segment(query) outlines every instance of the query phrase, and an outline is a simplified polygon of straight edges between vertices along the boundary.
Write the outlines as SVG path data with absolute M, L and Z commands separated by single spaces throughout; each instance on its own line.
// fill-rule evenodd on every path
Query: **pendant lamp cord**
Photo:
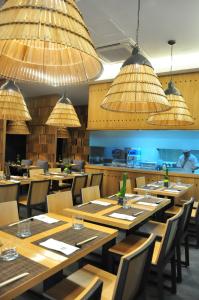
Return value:
M 170 70 L 171 82 L 173 78 L 173 45 L 171 45 L 171 63 Z
M 140 9 L 141 3 L 140 5 L 141 0 L 138 0 L 138 4 L 137 17 L 137 22 L 136 37 L 136 44 L 138 47 L 139 43 L 139 36 L 140 22 Z

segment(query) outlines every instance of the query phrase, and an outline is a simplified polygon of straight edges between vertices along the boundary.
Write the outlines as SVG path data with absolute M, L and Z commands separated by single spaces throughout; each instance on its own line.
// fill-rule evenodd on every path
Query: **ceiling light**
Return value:
M 25 121 L 9 121 L 7 125 L 6 133 L 8 134 L 19 135 L 17 134 L 22 135 L 29 135 L 30 133 L 29 129 Z
M 30 115 L 24 99 L 18 87 L 15 83 L 11 81 L 8 81 L 2 85 L 0 89 L 0 119 L 6 120 L 23 121 L 27 121 L 31 120 L 31 116 Z
M 175 86 L 173 80 L 172 82 L 172 77 L 173 55 L 173 46 L 175 43 L 174 39 L 167 42 L 171 47 L 171 67 L 170 71 L 171 75 L 171 79 L 169 83 L 168 82 L 168 87 L 165 91 L 165 93 L 169 102 L 172 108 L 168 111 L 159 113 L 151 114 L 148 119 L 147 122 L 153 125 L 172 126 L 181 126 L 190 125 L 194 123 L 193 119 L 186 103 L 180 92 Z
M 60 128 L 67 127 L 81 127 L 78 117 L 72 104 L 71 101 L 67 98 L 65 94 L 58 100 L 58 101 L 50 115 L 46 123 L 48 125 L 58 127 L 62 127 Z
M 50 0 L 44 1 L 20 0 L 7 0 L 0 9 L 0 75 L 13 80 L 27 81 L 43 83 L 54 86 L 62 86 L 68 84 L 80 83 L 97 78 L 101 73 L 102 69 L 102 65 L 93 45 L 90 35 L 74 0 Z
M 170 107 L 169 103 L 163 90 L 161 84 L 150 63 L 140 52 L 139 47 L 139 34 L 140 12 L 140 0 L 138 0 L 138 11 L 137 22 L 136 41 L 136 45 L 133 50 L 132 54 L 124 63 L 121 68 L 120 72 L 114 80 L 106 96 L 101 105 L 102 108 L 108 110 L 112 111 L 125 112 L 156 112 L 168 110 Z

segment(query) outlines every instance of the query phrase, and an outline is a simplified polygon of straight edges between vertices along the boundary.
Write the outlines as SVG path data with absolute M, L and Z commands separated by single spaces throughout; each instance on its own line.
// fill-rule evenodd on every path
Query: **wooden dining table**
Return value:
M 91 222 L 113 227 L 122 230 L 126 231 L 133 230 L 139 225 L 147 221 L 147 219 L 156 213 L 167 207 L 170 203 L 171 199 L 165 199 L 154 197 L 149 197 L 146 199 L 144 195 L 139 195 L 135 194 L 129 199 L 130 203 L 130 208 L 124 208 L 120 205 L 118 205 L 117 200 L 112 200 L 109 198 L 101 198 L 96 200 L 98 201 L 110 204 L 106 206 L 101 205 L 91 201 L 82 205 L 76 206 L 71 207 L 73 208 L 67 208 L 63 210 L 63 214 L 70 217 L 75 216 L 82 216 L 86 220 Z M 121 214 L 126 215 L 128 219 L 122 219 L 116 217 L 121 217 Z M 119 215 L 111 215 L 114 213 L 119 214 Z
M 48 224 L 38 220 L 31 221 L 31 227 L 32 235 L 27 238 L 23 239 L 16 237 L 17 225 L 12 227 L 6 226 L 0 228 L 0 240 L 2 244 L 10 243 L 16 246 L 19 256 L 16 260 L 8 262 L 0 260 L 0 283 L 15 276 L 25 272 L 29 272 L 29 275 L 10 284 L 4 287 L 0 288 L 0 299 L 5 300 L 12 299 L 18 296 L 42 282 L 48 282 L 49 278 L 52 280 L 53 276 L 65 268 L 78 261 L 93 251 L 103 246 L 103 256 L 106 260 L 107 255 L 105 255 L 107 248 L 114 244 L 118 233 L 117 230 L 106 227 L 84 222 L 84 228 L 79 230 L 72 229 L 72 219 L 67 217 L 51 213 L 47 215 L 60 221 L 58 223 Z M 40 245 L 40 243 L 51 238 L 73 245 L 92 236 L 97 236 L 97 238 L 85 244 L 76 251 L 68 256 L 56 251 L 47 249 Z

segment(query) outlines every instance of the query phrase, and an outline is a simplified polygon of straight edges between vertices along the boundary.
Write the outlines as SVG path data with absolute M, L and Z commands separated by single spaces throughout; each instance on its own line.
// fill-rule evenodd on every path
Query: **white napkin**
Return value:
M 173 186 L 173 188 L 177 188 L 178 190 L 178 188 L 183 189 L 187 189 L 187 187 L 182 185 L 177 185 Z
M 144 198 L 144 195 L 138 195 L 137 197 L 132 200 L 136 200 L 136 201 Z
M 154 187 L 156 188 L 160 187 L 160 185 L 154 184 L 149 184 L 146 186 L 150 187 Z
M 166 192 L 179 193 L 179 191 L 170 189 L 165 189 L 164 191 Z
M 34 217 L 34 219 L 41 221 L 48 224 L 52 224 L 60 221 L 56 219 L 48 216 L 44 214 L 43 215 L 39 215 Z
M 149 206 L 154 206 L 155 207 L 159 205 L 156 203 L 152 203 L 141 201 L 140 201 L 135 204 L 139 204 Z
M 135 194 L 125 193 L 125 197 L 130 198 L 135 196 Z
M 17 183 L 21 182 L 16 180 L 11 179 L 10 178 L 10 182 Z
M 78 250 L 79 250 L 79 248 L 68 244 L 51 238 L 49 239 L 44 242 L 40 243 L 40 245 L 46 247 L 46 248 L 58 251 L 66 255 L 69 255 Z
M 117 219 L 122 219 L 130 221 L 134 221 L 132 220 L 136 219 L 136 217 L 123 214 L 119 213 L 113 213 L 109 215 L 110 217 L 119 218 Z
M 103 201 L 97 200 L 94 200 L 90 201 L 90 203 L 97 204 L 98 205 L 107 206 L 111 205 L 111 203 Z

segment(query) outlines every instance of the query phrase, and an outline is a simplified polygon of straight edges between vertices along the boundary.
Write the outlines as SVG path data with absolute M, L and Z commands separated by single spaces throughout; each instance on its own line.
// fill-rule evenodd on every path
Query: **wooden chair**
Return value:
M 18 210 L 17 202 L 15 201 L 8 201 L 10 202 L 6 202 L 0 203 L 0 226 L 4 226 L 10 224 L 10 223 L 14 223 L 19 221 Z
M 32 165 L 32 160 L 26 159 L 22 159 L 21 161 L 21 165 L 28 166 Z
M 126 181 L 126 193 L 130 194 L 134 193 L 133 192 L 131 181 L 132 180 L 128 179 Z M 122 179 L 119 184 L 119 189 L 121 189 L 123 184 L 123 183 Z
M 171 265 L 171 284 L 172 282 L 171 291 L 172 293 L 176 293 L 176 272 L 175 249 L 176 245 L 178 234 L 177 236 L 179 225 L 180 219 L 183 213 L 183 209 L 181 209 L 178 214 L 167 220 L 166 229 L 164 236 L 162 237 L 161 241 L 156 241 L 152 259 L 151 263 L 153 268 L 157 273 L 158 280 L 157 284 L 158 290 L 158 296 L 159 300 L 163 300 L 164 295 L 163 292 L 163 272 L 167 264 L 170 263 Z M 134 242 L 139 246 L 143 244 L 145 239 L 141 237 L 133 235 L 126 236 L 128 237 L 108 250 L 116 257 L 126 255 L 132 251 L 135 247 Z
M 4 174 L 4 171 L 0 171 L 0 176 L 1 178 Z
M 32 177 L 39 175 L 45 174 L 44 173 L 44 169 L 38 168 L 34 168 L 36 169 L 29 169 L 29 176 Z
M 178 207 L 178 212 L 177 210 L 176 214 L 180 212 L 180 210 L 183 210 L 182 216 L 181 216 L 179 224 L 178 235 L 176 246 L 177 262 L 177 278 L 178 282 L 182 282 L 182 277 L 181 264 L 183 263 L 181 259 L 181 244 L 184 243 L 185 251 L 185 266 L 189 266 L 189 249 L 188 230 L 188 226 L 191 216 L 192 209 L 194 201 L 194 198 L 191 198 L 190 200 L 184 203 L 183 207 Z M 161 239 L 162 239 L 166 231 L 166 224 L 161 222 L 149 221 L 141 227 L 139 228 L 139 232 L 143 234 L 150 234 L 151 232 Z
M 55 300 L 59 299 L 74 300 L 99 300 L 101 299 L 101 295 L 103 283 L 98 277 L 94 277 L 86 288 L 82 288 L 81 284 L 77 284 L 67 279 L 65 279 L 60 282 L 49 289 L 43 294 L 47 299 Z M 63 295 L 67 292 L 65 291 L 68 291 L 67 295 Z
M 10 171 L 10 167 L 8 163 L 5 163 L 4 166 L 4 172 L 6 177 L 10 177 L 11 175 Z
M 149 269 L 154 246 L 154 240 L 155 238 L 152 234 L 145 242 L 142 246 L 126 255 L 122 257 L 120 263 L 118 271 L 117 276 L 98 268 L 91 265 L 87 265 L 70 275 L 67 279 L 72 283 L 70 287 L 63 287 L 63 281 L 52 288 L 54 292 L 58 293 L 62 290 L 62 296 L 53 299 L 71 299 L 69 293 L 73 286 L 73 294 L 75 291 L 75 285 L 77 285 L 76 290 L 79 288 L 79 284 L 83 289 L 88 285 L 91 280 L 97 276 L 103 282 L 103 286 L 101 298 L 103 300 L 134 300 L 143 292 L 147 276 Z
M 191 215 L 190 221 L 188 227 L 188 235 L 193 239 L 195 239 L 195 243 L 193 244 L 189 244 L 195 246 L 197 248 L 199 248 L 199 204 L 198 202 L 194 202 L 194 203 Z
M 75 176 L 72 184 L 72 191 L 73 203 L 74 205 L 78 203 L 76 202 L 82 202 L 81 195 L 81 189 L 86 187 L 87 185 L 87 183 L 88 175 L 82 175 L 80 176 Z
M 11 184 L 1 184 L 0 187 L 0 203 L 4 202 L 13 201 L 18 201 L 19 196 L 19 192 L 20 184 L 18 183 L 13 183 Z
M 32 215 L 32 210 L 33 208 L 37 209 L 38 208 L 42 208 L 45 212 L 46 208 L 46 204 L 47 196 L 49 189 L 50 184 L 50 180 L 39 180 L 37 181 L 31 181 L 28 192 L 28 195 L 19 199 L 19 205 L 28 207 L 27 208 L 27 217 L 31 217 Z
M 99 186 L 89 186 L 91 187 L 86 187 L 81 189 L 82 201 L 84 203 L 94 200 L 98 199 L 102 196 L 100 196 L 100 191 Z
M 47 203 L 48 211 L 49 213 L 53 213 L 62 214 L 62 210 L 65 208 L 70 208 L 73 206 L 72 195 L 71 191 L 67 191 L 63 192 L 58 192 L 54 194 L 51 194 L 47 196 Z
M 49 170 L 48 169 L 48 161 L 44 160 L 37 160 L 36 165 L 37 166 L 40 168 L 41 168 L 45 171 Z
M 103 177 L 104 174 L 102 173 L 94 173 L 92 174 L 91 175 L 90 182 L 90 186 L 99 186 L 101 192 L 102 187 Z
M 144 176 L 142 177 L 136 177 L 136 187 L 138 188 L 146 185 L 146 181 Z

